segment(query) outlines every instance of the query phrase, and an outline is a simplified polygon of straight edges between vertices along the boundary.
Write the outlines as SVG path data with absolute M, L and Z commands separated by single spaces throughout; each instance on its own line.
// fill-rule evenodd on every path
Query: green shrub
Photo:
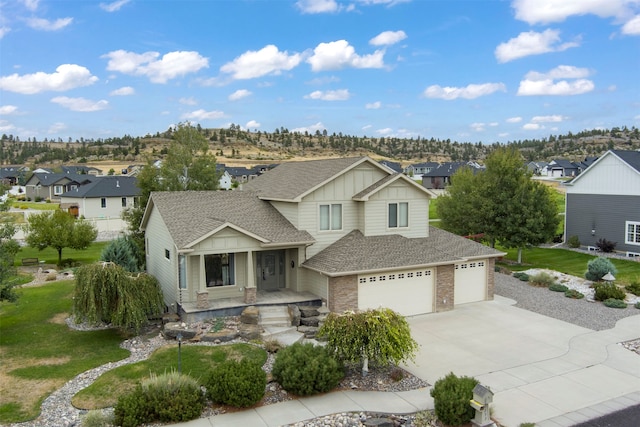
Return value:
M 474 417 L 475 413 L 474 409 L 470 406 L 469 402 L 473 397 L 473 388 L 479 383 L 475 378 L 463 376 L 458 378 L 455 374 L 451 373 L 446 376 L 436 381 L 430 393 L 434 400 L 434 407 L 436 415 L 439 421 L 446 425 L 457 426 L 467 423 Z
M 640 282 L 633 282 L 625 287 L 626 291 L 631 293 L 637 296 L 640 296 Z
M 618 308 L 623 309 L 627 307 L 627 304 L 622 300 L 620 299 L 610 298 L 603 301 L 603 304 L 608 307 L 613 308 Z
M 158 421 L 163 422 L 175 422 L 188 421 L 199 417 L 203 411 L 205 402 L 204 397 L 196 380 L 186 375 L 182 375 L 176 372 L 172 372 L 161 375 L 153 375 L 137 386 L 134 391 L 119 398 L 114 408 L 115 421 L 117 425 L 124 427 L 134 427 L 146 423 Z
M 549 290 L 556 292 L 566 292 L 568 289 L 568 287 L 564 285 L 556 283 L 552 283 L 549 287 Z
M 592 281 L 599 281 L 609 272 L 613 275 L 617 274 L 617 270 L 613 264 L 608 258 L 604 257 L 599 257 L 589 261 L 587 266 L 588 270 L 585 274 L 585 278 Z
M 581 299 L 585 296 L 582 293 L 574 289 L 567 289 L 569 290 L 565 291 L 565 296 L 569 298 L 577 299 Z
M 230 405 L 236 407 L 246 407 L 251 406 L 260 401 L 264 395 L 266 384 L 266 374 L 258 364 L 247 359 L 243 359 L 239 361 L 231 360 L 223 362 L 211 371 L 206 381 L 207 397 L 214 402 Z
M 579 248 L 581 244 L 579 239 L 577 235 L 571 235 L 567 241 L 568 246 L 571 248 Z
M 534 286 L 541 287 L 547 287 L 547 288 L 555 282 L 554 277 L 550 274 L 546 272 L 541 272 L 529 277 L 529 283 Z
M 640 302 L 638 302 L 635 304 L 635 308 L 640 309 Z
M 303 396 L 326 392 L 336 387 L 345 374 L 341 363 L 331 356 L 328 350 L 322 346 L 315 346 L 311 343 L 296 343 L 279 351 L 273 366 L 272 373 L 276 381 L 287 391 L 297 395 Z
M 595 292 L 594 299 L 597 301 L 604 301 L 608 299 L 615 299 L 622 300 L 626 297 L 626 293 L 616 285 L 612 283 L 602 283 L 594 285 Z
M 609 253 L 614 251 L 615 247 L 617 244 L 617 242 L 613 242 L 606 240 L 608 239 L 600 238 L 596 243 L 596 245 L 602 252 Z
M 436 425 L 437 419 L 434 411 L 425 410 L 416 413 L 413 421 L 412 425 L 416 427 L 430 427 Z
M 92 410 L 82 417 L 81 422 L 81 427 L 108 427 L 113 425 L 114 421 L 114 417 L 100 410 Z
M 525 282 L 529 281 L 530 278 L 528 274 L 521 272 L 515 272 L 514 274 L 513 272 L 513 277 Z
M 122 267 L 129 272 L 137 272 L 141 270 L 137 264 L 135 241 L 128 237 L 120 237 L 111 241 L 103 250 L 101 254 L 100 261 L 112 262 Z

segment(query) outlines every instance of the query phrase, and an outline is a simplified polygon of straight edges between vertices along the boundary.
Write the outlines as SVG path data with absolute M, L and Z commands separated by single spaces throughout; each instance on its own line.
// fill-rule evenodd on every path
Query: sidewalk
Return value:
M 495 301 L 464 305 L 451 312 L 408 318 L 414 337 L 421 346 L 416 362 L 404 367 L 413 374 L 432 383 L 450 372 L 474 377 L 495 392 L 491 412 L 499 422 L 508 427 L 516 427 L 525 422 L 533 422 L 540 427 L 566 427 L 640 403 L 640 356 L 617 344 L 640 337 L 640 314 L 622 319 L 612 330 L 594 331 L 514 307 L 514 301 L 497 296 Z M 434 408 L 428 387 L 407 392 L 380 392 L 340 391 L 192 421 L 179 425 L 185 427 L 223 427 L 227 426 L 270 427 L 285 425 L 340 412 L 367 412 L 404 414 Z

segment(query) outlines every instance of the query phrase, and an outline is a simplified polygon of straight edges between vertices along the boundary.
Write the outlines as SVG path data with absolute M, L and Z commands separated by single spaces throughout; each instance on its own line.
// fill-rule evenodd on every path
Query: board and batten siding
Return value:
M 640 197 L 640 174 L 611 153 L 608 153 L 595 164 L 584 172 L 576 181 L 574 185 L 567 185 L 567 193 L 574 194 L 626 195 L 631 195 Z
M 178 286 L 177 269 L 178 255 L 173 241 L 170 236 L 169 232 L 157 210 L 153 209 L 149 216 L 145 231 L 146 239 L 146 256 L 147 272 L 157 279 L 162 289 L 166 306 L 172 311 L 175 312 L 177 308 L 178 296 Z M 166 259 L 165 254 L 165 250 L 169 250 L 170 255 L 170 259 Z
M 614 250 L 618 251 L 640 252 L 640 245 L 625 244 L 626 221 L 640 222 L 640 196 L 624 196 L 593 194 L 582 194 L 566 193 L 566 240 L 575 235 L 579 237 L 581 246 L 595 246 L 597 241 L 601 238 L 617 243 Z

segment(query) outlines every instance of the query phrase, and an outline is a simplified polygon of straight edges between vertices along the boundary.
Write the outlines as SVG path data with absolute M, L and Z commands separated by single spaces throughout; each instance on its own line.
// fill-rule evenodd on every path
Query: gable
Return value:
M 594 163 L 578 177 L 566 184 L 568 194 L 595 194 L 618 195 L 627 195 L 640 196 L 640 172 L 617 156 L 613 152 L 609 151 Z

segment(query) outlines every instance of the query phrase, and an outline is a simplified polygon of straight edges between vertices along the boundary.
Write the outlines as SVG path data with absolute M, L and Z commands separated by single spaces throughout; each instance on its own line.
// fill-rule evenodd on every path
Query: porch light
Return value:
M 612 282 L 616 280 L 614 276 L 609 272 L 607 274 L 602 277 L 602 279 L 608 282 Z
M 591 231 L 591 235 L 594 236 L 595 236 L 595 229 L 592 229 Z

